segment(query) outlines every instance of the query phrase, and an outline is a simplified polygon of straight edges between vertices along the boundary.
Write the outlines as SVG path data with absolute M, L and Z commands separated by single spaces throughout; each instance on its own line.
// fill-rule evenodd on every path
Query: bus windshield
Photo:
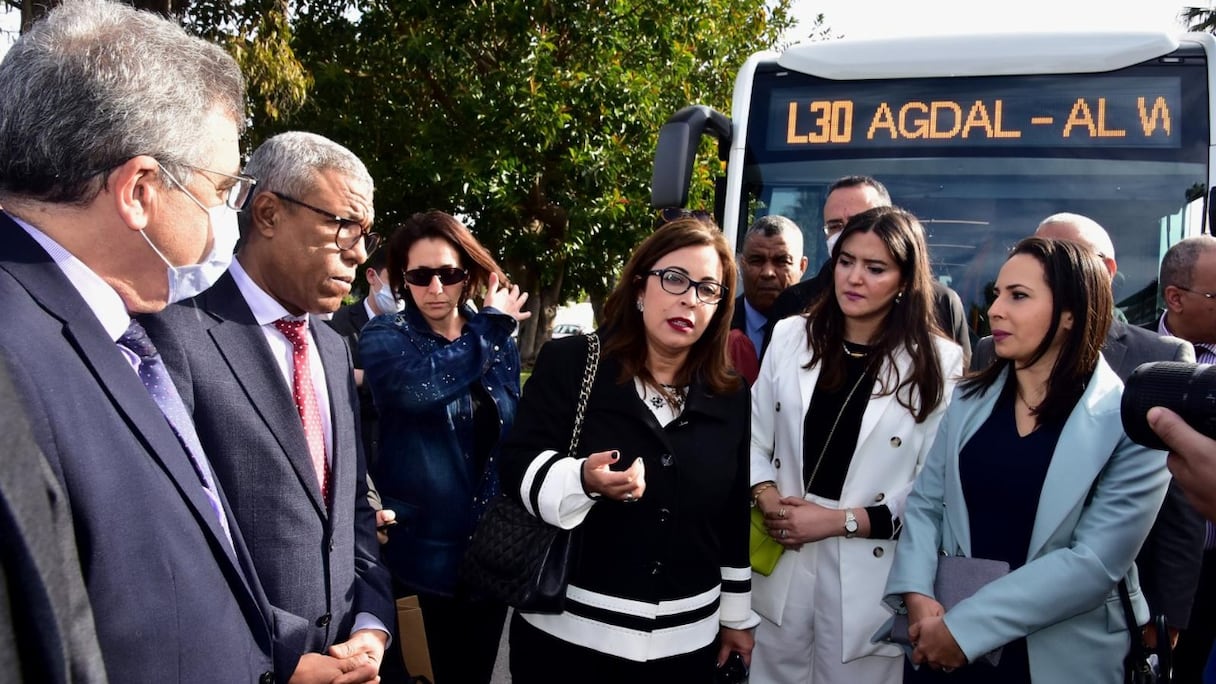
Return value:
M 840 81 L 817 78 L 768 64 L 757 69 L 751 99 L 739 219 L 740 232 L 762 214 L 783 214 L 798 223 L 805 235 L 810 277 L 827 256 L 821 225 L 826 188 L 840 176 L 869 175 L 886 185 L 894 203 L 916 214 L 926 229 L 935 277 L 961 295 L 974 335 L 988 334 L 986 312 L 994 279 L 1011 245 L 1032 233 L 1041 219 L 1059 212 L 1081 213 L 1098 221 L 1111 234 L 1119 267 L 1113 289 L 1119 310 L 1133 324 L 1151 323 L 1158 313 L 1157 270 L 1163 253 L 1176 241 L 1197 231 L 1202 222 L 1208 172 L 1208 99 L 1206 59 L 1199 55 L 1158 60 L 1103 74 Z

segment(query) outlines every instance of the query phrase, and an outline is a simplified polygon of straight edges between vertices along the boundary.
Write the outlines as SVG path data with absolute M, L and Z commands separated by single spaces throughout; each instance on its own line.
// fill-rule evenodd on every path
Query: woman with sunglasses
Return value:
M 711 223 L 683 217 L 660 227 L 636 249 L 604 307 L 604 325 L 597 331 L 601 352 L 575 454 L 567 453 L 590 341 L 584 335 L 551 341 L 543 347 L 525 391 L 514 428 L 503 447 L 503 489 L 545 522 L 576 530 L 579 551 L 571 574 L 563 613 L 515 613 L 510 630 L 511 676 L 516 684 L 555 682 L 661 684 L 712 681 L 717 663 L 749 657 L 755 620 L 749 606 L 748 530 L 748 391 L 731 369 L 725 350 L 734 301 L 724 283 L 735 283 L 736 262 L 721 232 Z M 535 508 L 530 492 L 538 486 Z
M 382 554 L 395 579 L 397 596 L 417 593 L 425 622 L 433 671 L 438 682 L 489 683 L 506 614 L 506 606 L 469 596 L 457 582 L 458 567 L 471 534 L 488 501 L 499 491 L 497 457 L 500 440 L 512 426 L 520 390 L 520 360 L 512 333 L 531 314 L 522 310 L 528 296 L 510 283 L 489 253 L 457 219 L 438 210 L 412 215 L 390 238 L 386 261 L 391 289 L 407 303 L 403 311 L 374 317 L 364 328 L 359 342 L 365 377 L 380 416 L 380 455 L 372 475 L 386 508 L 395 511 L 398 525 L 391 530 Z M 474 295 L 484 298 L 477 312 L 467 303 Z
M 877 207 L 850 217 L 833 248 L 832 279 L 803 315 L 778 321 L 758 379 L 753 386 L 751 468 L 753 501 L 763 513 L 770 536 L 786 548 L 771 575 L 755 577 L 754 605 L 764 619 L 757 630 L 752 684 L 793 683 L 812 684 L 895 683 L 902 679 L 902 650 L 891 644 L 871 644 L 871 637 L 889 617 L 881 600 L 901 524 L 904 501 L 929 449 L 956 379 L 962 374 L 962 349 L 943 335 L 933 321 L 931 274 L 922 228 L 914 216 L 896 207 Z

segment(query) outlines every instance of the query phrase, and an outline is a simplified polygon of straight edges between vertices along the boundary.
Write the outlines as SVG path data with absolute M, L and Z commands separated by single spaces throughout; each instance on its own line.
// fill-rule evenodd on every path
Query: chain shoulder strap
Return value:
M 591 390 L 598 368 L 600 350 L 598 336 L 594 333 L 590 333 L 585 336 L 588 344 L 587 353 L 587 358 L 581 385 L 570 444 L 566 455 L 573 457 L 579 441 L 586 408 Z

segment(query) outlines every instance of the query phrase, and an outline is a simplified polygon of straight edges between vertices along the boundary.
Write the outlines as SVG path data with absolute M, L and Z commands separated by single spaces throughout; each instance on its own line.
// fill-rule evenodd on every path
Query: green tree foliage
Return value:
M 1201 32 L 1216 32 L 1216 9 L 1209 7 L 1184 7 L 1179 14 L 1179 21 L 1187 28 L 1192 31 Z
M 300 6 L 293 19 L 290 46 L 314 84 L 301 108 L 256 122 L 255 137 L 293 128 L 312 130 L 351 146 L 367 163 L 377 181 L 378 227 L 385 232 L 410 213 L 435 207 L 463 217 L 531 297 L 532 318 L 521 331 L 521 352 L 529 359 L 546 336 L 556 305 L 579 292 L 601 298 L 612 286 L 624 258 L 655 225 L 648 203 L 652 162 L 657 132 L 668 116 L 689 103 L 705 103 L 728 112 L 735 73 L 750 53 L 774 46 L 791 24 L 787 0 L 770 5 L 754 0 L 675 0 L 663 3 L 603 0 L 580 3 L 533 0 L 484 0 L 472 2 L 374 0 L 347 12 L 311 4 Z M 712 178 L 721 166 L 706 148 L 691 205 L 712 206 Z

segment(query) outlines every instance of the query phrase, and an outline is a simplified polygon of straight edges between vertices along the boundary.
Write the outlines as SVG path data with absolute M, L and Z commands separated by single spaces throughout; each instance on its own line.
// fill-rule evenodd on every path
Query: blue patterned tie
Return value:
M 132 320 L 127 330 L 118 340 L 118 344 L 135 353 L 140 359 L 138 374 L 145 387 L 159 408 L 181 443 L 199 479 L 205 494 L 230 544 L 232 540 L 228 524 L 211 472 L 191 418 L 162 362 L 160 355 L 144 329 L 137 321 Z

